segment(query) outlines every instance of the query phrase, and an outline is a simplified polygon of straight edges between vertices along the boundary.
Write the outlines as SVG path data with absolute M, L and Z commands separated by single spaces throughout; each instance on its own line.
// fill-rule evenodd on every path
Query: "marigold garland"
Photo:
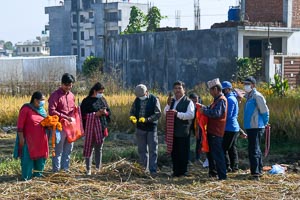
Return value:
M 41 125 L 44 127 L 49 127 L 52 131 L 52 136 L 51 140 L 52 144 L 52 155 L 54 158 L 55 154 L 55 150 L 56 136 L 56 129 L 60 131 L 62 131 L 62 125 L 59 121 L 59 117 L 56 115 L 50 116 L 50 115 L 48 116 L 41 121 Z

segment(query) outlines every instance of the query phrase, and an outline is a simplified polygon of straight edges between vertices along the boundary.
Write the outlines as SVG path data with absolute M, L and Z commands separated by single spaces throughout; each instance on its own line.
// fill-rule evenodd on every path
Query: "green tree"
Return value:
M 129 23 L 124 32 L 124 34 L 127 34 L 138 33 L 142 32 L 142 28 L 145 27 L 145 16 L 143 12 L 138 8 L 136 6 L 132 6 L 131 9 Z
M 241 81 L 248 77 L 249 76 L 255 75 L 261 68 L 262 66 L 262 62 L 260 58 L 253 58 L 245 57 L 243 58 L 236 58 L 237 69 L 236 73 L 236 77 L 237 81 Z
M 155 6 L 154 6 L 152 7 L 151 7 L 146 17 L 147 27 L 147 32 L 153 32 L 158 28 L 160 27 L 160 22 L 162 18 L 163 20 L 164 16 L 162 16 L 159 9 Z
M 103 59 L 98 57 L 90 56 L 88 57 L 87 57 L 83 64 L 83 73 L 84 75 L 89 77 L 90 76 L 94 73 L 103 72 Z
M 12 42 L 8 41 L 9 42 L 5 42 L 3 46 L 4 46 L 4 49 L 9 50 L 13 50 L 13 46 Z

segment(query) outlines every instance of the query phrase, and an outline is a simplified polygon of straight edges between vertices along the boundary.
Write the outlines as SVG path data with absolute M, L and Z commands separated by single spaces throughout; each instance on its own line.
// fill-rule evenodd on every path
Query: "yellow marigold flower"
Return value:
M 141 123 L 145 123 L 146 119 L 144 117 L 140 117 L 142 118 L 139 118 L 139 122 Z
M 135 120 L 136 120 L 136 117 L 134 116 L 130 116 L 129 119 L 130 121 Z

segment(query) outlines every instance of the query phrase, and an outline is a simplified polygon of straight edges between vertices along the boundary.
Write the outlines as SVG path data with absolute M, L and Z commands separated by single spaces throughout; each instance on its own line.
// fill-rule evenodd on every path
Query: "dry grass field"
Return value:
M 85 176 L 85 166 L 82 156 L 82 140 L 76 142 L 72 156 L 70 172 L 52 174 L 51 169 L 51 158 L 48 159 L 43 177 L 34 179 L 30 181 L 20 181 L 20 161 L 12 158 L 13 149 L 15 137 L 15 133 L 10 134 L 0 133 L 0 199 L 88 199 L 220 199 L 300 199 L 300 148 L 299 144 L 300 124 L 299 92 L 296 96 L 281 98 L 268 97 L 267 101 L 271 112 L 270 121 L 272 128 L 271 146 L 270 155 L 264 159 L 265 166 L 271 166 L 275 164 L 286 164 L 288 171 L 282 175 L 271 175 L 266 171 L 260 181 L 250 180 L 247 154 L 246 141 L 239 140 L 240 172 L 228 174 L 228 181 L 219 181 L 208 177 L 208 170 L 197 163 L 192 163 L 189 167 L 190 177 L 171 178 L 171 164 L 170 159 L 165 153 L 165 144 L 159 144 L 159 157 L 158 162 L 160 171 L 156 177 L 149 176 L 137 163 L 137 151 L 133 141 L 116 139 L 112 133 L 105 142 L 103 152 L 103 169 L 98 173 L 93 172 L 92 176 Z M 130 105 L 135 97 L 131 94 L 126 93 L 107 96 L 108 101 L 113 111 L 111 127 L 112 132 L 133 133 L 134 128 L 128 121 Z M 15 125 L 20 107 L 30 100 L 30 96 L 16 97 L 0 95 L 0 126 Z M 166 96 L 158 95 L 161 101 L 162 109 L 166 103 Z M 159 123 L 159 131 L 161 135 L 164 125 L 164 116 Z M 242 102 L 239 117 L 240 122 L 242 125 L 243 108 Z M 211 96 L 203 96 L 205 104 L 209 104 Z M 78 96 L 81 102 L 84 96 Z
M 112 141 L 106 141 L 104 145 L 104 158 L 113 148 L 116 154 L 114 160 L 106 161 L 101 172 L 97 172 L 93 171 L 91 176 L 85 176 L 85 166 L 80 154 L 82 150 L 82 142 L 77 142 L 74 149 L 70 172 L 66 173 L 50 173 L 51 159 L 48 158 L 44 176 L 40 178 L 35 178 L 30 181 L 20 181 L 20 170 L 19 161 L 13 160 L 11 156 L 14 143 L 14 134 L 0 134 L 1 161 L 0 166 L 0 199 L 106 199 L 300 199 L 300 174 L 296 169 L 298 163 L 288 165 L 288 171 L 283 175 L 270 175 L 266 172 L 260 181 L 250 180 L 247 168 L 236 173 L 229 174 L 228 180 L 220 181 L 207 177 L 207 170 L 200 165 L 195 163 L 189 165 L 190 176 L 175 178 L 171 177 L 171 167 L 164 157 L 163 151 L 158 152 L 160 157 L 159 161 L 160 171 L 156 177 L 152 177 L 141 169 L 136 162 L 136 155 L 132 155 L 136 150 L 132 142 Z M 295 154 L 294 160 L 300 155 Z M 266 162 L 275 162 L 270 159 Z M 281 155 L 282 160 L 285 156 Z M 123 153 L 127 150 L 127 154 Z

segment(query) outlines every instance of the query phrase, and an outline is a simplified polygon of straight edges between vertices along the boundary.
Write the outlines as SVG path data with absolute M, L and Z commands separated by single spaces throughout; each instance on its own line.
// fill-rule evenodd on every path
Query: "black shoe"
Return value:
M 217 178 L 217 174 L 215 173 L 209 173 L 209 177 L 212 178 Z
M 259 181 L 261 176 L 260 174 L 253 174 L 248 178 L 251 180 Z
M 158 176 L 157 172 L 150 172 L 150 175 L 152 178 L 156 178 Z
M 232 168 L 232 173 L 235 173 L 239 171 L 239 168 Z
M 191 177 L 191 175 L 187 172 L 186 172 L 182 175 L 186 177 Z
M 263 175 L 263 173 L 254 173 L 256 174 L 251 174 L 251 176 L 253 176 L 262 177 Z
M 231 167 L 227 167 L 227 171 L 228 173 L 233 172 L 232 168 Z

